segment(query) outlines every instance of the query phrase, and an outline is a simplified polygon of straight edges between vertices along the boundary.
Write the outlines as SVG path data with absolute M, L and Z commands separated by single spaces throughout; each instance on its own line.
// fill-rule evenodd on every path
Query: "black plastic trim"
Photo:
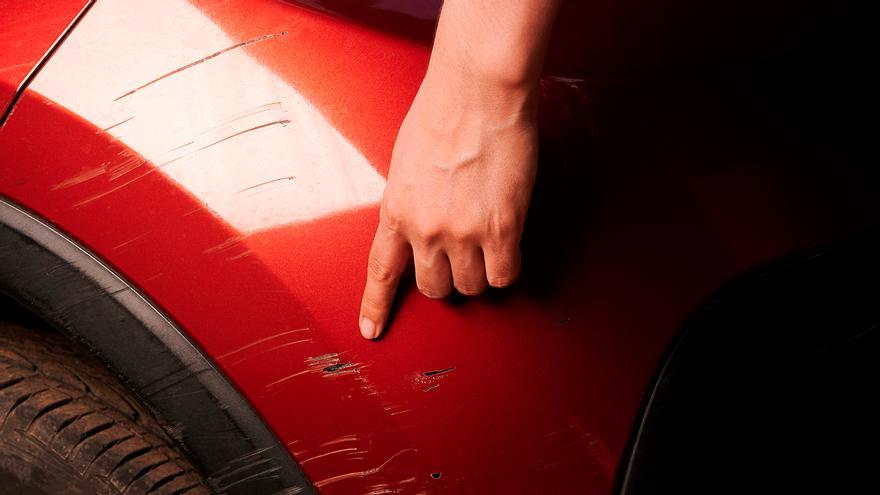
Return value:
M 880 469 L 877 452 L 880 441 L 874 397 L 880 374 L 880 230 L 872 229 L 796 253 L 750 271 L 716 291 L 692 314 L 670 347 L 657 372 L 622 461 L 614 492 L 624 495 L 712 493 L 842 493 L 872 485 L 873 492 Z
M 213 489 L 219 494 L 312 494 L 317 493 L 294 460 L 243 396 L 177 326 L 132 285 L 83 247 L 32 213 L 0 197 L 0 290 L 60 330 L 84 344 L 123 378 L 172 428 L 172 434 L 206 474 Z

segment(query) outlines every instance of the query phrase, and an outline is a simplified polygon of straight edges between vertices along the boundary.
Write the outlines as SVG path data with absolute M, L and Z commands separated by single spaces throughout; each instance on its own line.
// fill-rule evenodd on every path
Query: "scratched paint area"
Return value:
M 380 343 L 362 341 L 355 326 L 366 261 L 394 136 L 424 72 L 427 49 L 275 0 L 166 2 L 100 1 L 36 81 L 0 134 L 0 192 L 59 224 L 132 281 L 186 330 L 249 398 L 323 494 L 521 493 L 524 479 L 540 479 L 546 493 L 608 493 L 644 390 L 666 345 L 694 304 L 737 271 L 820 236 L 785 228 L 795 206 L 769 193 L 773 178 L 757 164 L 698 175 L 687 161 L 634 144 L 634 133 L 595 126 L 589 105 L 608 102 L 577 74 L 545 78 L 542 88 L 543 123 L 541 176 L 525 241 L 527 265 L 519 287 L 473 300 L 428 301 L 405 281 L 393 327 Z M 656 132 L 673 129 L 656 140 L 683 146 L 670 115 L 663 114 Z M 616 161 L 593 160 L 587 136 L 611 140 L 605 152 Z M 626 122 L 644 122 L 646 110 L 627 95 Z M 170 401 L 179 393 L 173 376 L 155 384 Z M 762 231 L 760 242 L 744 243 L 743 228 Z M 257 454 L 240 462 L 259 469 Z M 749 205 L 737 200 L 749 191 Z
M 385 182 L 364 157 L 294 88 L 248 54 L 247 47 L 281 42 L 288 32 L 281 30 L 234 40 L 202 12 L 184 0 L 164 0 L 160 2 L 105 2 L 93 9 L 30 87 L 106 131 L 153 164 L 144 168 L 143 163 L 115 164 L 111 174 L 115 185 L 100 194 L 79 201 L 78 207 L 125 189 L 129 184 L 157 171 L 173 179 L 234 228 L 246 232 L 291 222 L 307 220 L 372 203 L 380 199 Z M 68 180 L 85 181 L 96 177 L 110 164 L 102 164 Z M 107 60 L 116 60 L 138 52 L 132 63 L 117 64 L 112 71 L 103 70 Z M 148 31 L 131 37 L 132 26 L 142 26 Z
M 17 188 L 4 182 L 4 191 L 74 231 L 172 314 L 250 398 L 322 493 L 478 493 L 520 486 L 521 473 L 539 473 L 551 480 L 547 489 L 608 489 L 633 411 L 621 418 L 620 403 L 637 404 L 638 391 L 619 392 L 600 345 L 616 328 L 601 318 L 604 304 L 592 306 L 592 332 L 556 329 L 552 324 L 577 312 L 565 297 L 535 302 L 522 293 L 507 294 L 502 306 L 486 298 L 458 306 L 427 301 L 408 289 L 394 328 L 379 345 L 361 340 L 353 325 L 375 213 L 376 195 L 368 188 L 385 174 L 395 131 L 424 69 L 426 50 L 275 2 L 167 2 L 162 8 L 107 2 L 98 4 L 37 80 L 17 112 L 17 120 L 0 134 L 5 148 L 34 149 L 26 157 L 33 170 Z M 39 143 L 50 150 L 67 149 L 67 159 L 59 162 L 53 152 L 41 156 Z M 43 122 L 40 133 L 23 123 L 28 118 Z M 232 22 L 247 7 L 248 23 Z M 59 136 L 49 128 L 79 128 Z M 170 386 L 163 394 L 187 393 Z M 585 382 L 564 377 L 598 377 Z M 104 60 L 128 60 L 110 67 Z

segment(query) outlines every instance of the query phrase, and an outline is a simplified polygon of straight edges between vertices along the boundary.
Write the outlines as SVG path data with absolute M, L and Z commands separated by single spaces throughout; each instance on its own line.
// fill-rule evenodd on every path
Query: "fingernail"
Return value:
M 367 339 L 373 339 L 377 336 L 376 331 L 376 326 L 373 321 L 366 317 L 362 316 L 360 322 L 360 330 L 363 337 Z

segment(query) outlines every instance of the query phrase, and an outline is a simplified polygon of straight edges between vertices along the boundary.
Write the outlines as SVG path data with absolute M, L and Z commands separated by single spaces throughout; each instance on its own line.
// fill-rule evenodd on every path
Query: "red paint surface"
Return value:
M 68 26 L 87 2 L 84 0 L 69 0 L 46 2 L 35 2 L 27 0 L 0 0 L 0 115 L 7 108 L 17 88 L 50 47 Z
M 396 320 L 380 343 L 360 339 L 355 323 L 377 208 L 371 207 L 242 236 L 147 162 L 115 180 L 108 170 L 136 157 L 130 148 L 32 91 L 0 133 L 0 193 L 32 209 L 93 250 L 133 282 L 185 329 L 250 399 L 323 494 L 343 494 L 390 490 L 394 493 L 523 493 L 524 486 L 539 483 L 541 493 L 609 493 L 644 392 L 666 347 L 692 309 L 721 284 L 755 264 L 864 225 L 851 182 L 825 185 L 833 191 L 814 190 L 812 181 L 790 181 L 788 162 L 770 168 L 762 158 L 717 144 L 691 125 L 690 116 L 662 107 L 637 89 L 617 93 L 599 85 L 547 80 L 544 86 L 541 178 L 527 229 L 524 280 L 513 289 L 462 302 L 438 302 L 421 297 L 410 283 L 404 285 Z M 278 42 L 255 44 L 246 50 L 304 94 L 384 175 L 396 131 L 428 62 L 426 49 L 293 6 L 273 1 L 194 2 L 236 40 L 288 30 Z M 58 185 L 99 165 L 109 172 L 69 187 Z M 816 211 L 845 215 L 847 222 L 823 223 Z M 332 374 L 322 368 L 349 363 Z M 455 369 L 428 377 L 425 371 Z M 234 111 L 234 102 L 216 101 Z

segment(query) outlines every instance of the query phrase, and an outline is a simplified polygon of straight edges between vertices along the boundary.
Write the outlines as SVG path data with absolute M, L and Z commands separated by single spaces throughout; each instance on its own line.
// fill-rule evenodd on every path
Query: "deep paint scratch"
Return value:
M 445 374 L 455 370 L 457 368 L 453 367 L 452 367 L 442 369 L 438 370 L 428 371 L 421 373 L 426 377 L 430 377 Z
M 279 33 L 270 34 L 250 39 L 236 44 L 211 54 L 207 56 L 183 66 L 156 78 L 118 97 L 112 101 L 118 101 L 152 85 L 162 80 L 212 59 L 233 50 L 281 36 L 286 35 L 287 31 Z
M 327 485 L 348 479 L 369 476 L 377 473 L 399 456 L 408 451 L 417 452 L 417 449 L 413 448 L 407 448 L 396 453 L 383 463 L 375 468 L 338 475 L 315 483 L 314 485 L 317 489 Z
M 354 374 L 360 374 L 362 367 L 362 363 L 340 362 L 339 353 L 330 353 L 322 355 L 306 358 L 305 363 L 308 368 L 271 382 L 264 387 L 262 396 L 264 397 L 275 393 L 274 388 L 281 384 L 300 376 L 311 373 L 322 373 L 323 377 L 330 378 Z
M 117 127 L 130 121 L 135 118 L 132 116 L 128 118 L 109 126 L 102 129 L 105 132 Z
M 324 373 L 333 373 L 354 367 L 356 365 L 353 363 L 337 363 L 323 368 Z

